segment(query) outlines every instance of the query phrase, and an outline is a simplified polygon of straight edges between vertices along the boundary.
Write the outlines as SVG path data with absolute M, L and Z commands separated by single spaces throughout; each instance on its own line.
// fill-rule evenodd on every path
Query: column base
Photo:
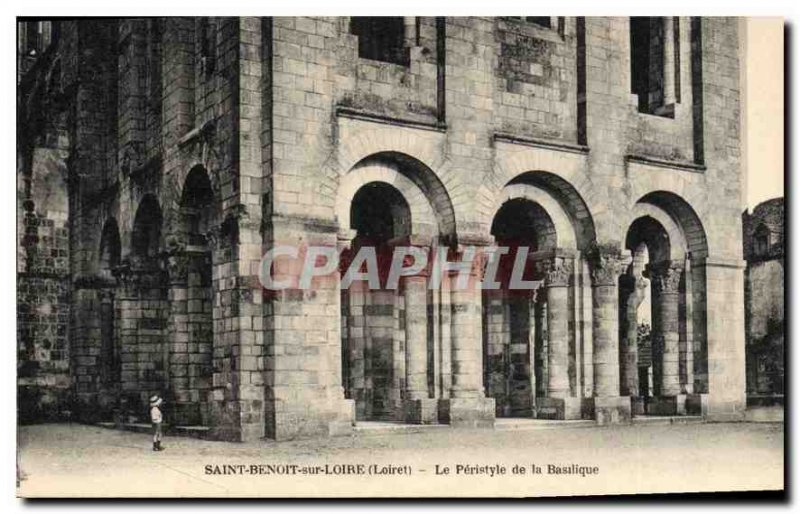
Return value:
M 707 416 L 708 412 L 708 394 L 688 394 L 686 397 L 686 413 L 689 415 Z
M 647 415 L 667 416 L 687 415 L 686 406 L 687 395 L 683 394 L 678 395 L 653 397 L 649 400 L 647 407 Z
M 703 415 L 708 421 L 719 422 L 733 422 L 742 421 L 745 419 L 746 399 L 743 394 L 741 399 L 718 398 L 713 394 L 704 394 L 705 398 L 705 411 Z
M 555 398 L 545 397 L 536 399 L 536 415 L 537 419 L 567 420 L 577 420 L 582 418 L 581 411 L 582 398 L 577 397 Z
M 439 422 L 449 424 L 456 427 L 493 428 L 495 419 L 495 403 L 494 398 L 476 397 L 474 398 L 458 398 L 442 399 L 438 401 Z
M 266 412 L 266 437 L 279 441 L 318 437 L 341 436 L 352 434 L 355 420 L 355 405 L 353 400 L 341 399 L 333 402 L 323 401 L 305 406 L 301 409 L 290 409 Z M 278 402 L 278 406 L 284 407 L 288 404 L 283 402 Z
M 416 424 L 436 424 L 438 421 L 438 399 L 425 398 L 423 399 L 403 400 L 403 418 L 405 423 Z
M 596 397 L 592 398 L 593 408 L 593 416 L 597 423 L 601 425 L 612 424 L 622 424 L 631 422 L 632 406 L 631 398 L 627 396 L 617 396 L 615 397 Z

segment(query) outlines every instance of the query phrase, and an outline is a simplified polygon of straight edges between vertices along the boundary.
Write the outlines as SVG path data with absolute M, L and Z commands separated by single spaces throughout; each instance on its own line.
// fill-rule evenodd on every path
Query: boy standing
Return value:
M 161 445 L 162 429 L 162 423 L 163 419 L 160 407 L 163 402 L 159 395 L 155 395 L 150 398 L 150 415 L 153 428 L 153 451 L 161 451 L 164 449 Z

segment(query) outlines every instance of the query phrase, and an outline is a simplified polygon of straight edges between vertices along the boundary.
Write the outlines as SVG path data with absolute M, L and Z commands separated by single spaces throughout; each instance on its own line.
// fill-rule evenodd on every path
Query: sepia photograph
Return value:
M 605 498 L 759 493 L 761 498 L 784 499 L 786 367 L 784 157 L 784 18 L 749 16 L 343 16 L 336 16 L 16 16 L 16 411 L 16 496 L 22 498 Z

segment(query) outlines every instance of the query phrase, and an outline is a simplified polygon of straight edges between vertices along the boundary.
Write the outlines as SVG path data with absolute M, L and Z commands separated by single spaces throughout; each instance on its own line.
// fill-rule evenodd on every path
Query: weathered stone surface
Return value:
M 619 337 L 617 278 L 625 265 L 595 265 L 596 249 L 623 251 L 628 229 L 641 218 L 655 219 L 668 243 L 650 258 L 684 263 L 674 302 L 658 302 L 667 352 L 660 393 L 699 394 L 698 407 L 710 417 L 735 419 L 745 406 L 745 327 L 742 263 L 738 30 L 735 18 L 678 18 L 651 21 L 675 37 L 666 48 L 671 73 L 656 73 L 647 94 L 648 112 L 639 111 L 644 91 L 632 92 L 630 19 L 619 17 L 552 17 L 549 26 L 520 19 L 476 17 L 421 18 L 397 27 L 397 47 L 376 50 L 349 18 L 177 18 L 60 20 L 58 39 L 35 60 L 20 55 L 18 145 L 18 392 L 31 420 L 63 416 L 143 419 L 150 394 L 162 393 L 168 422 L 208 424 L 214 437 L 232 440 L 345 434 L 358 419 L 429 421 L 433 417 L 455 424 L 491 427 L 495 415 L 531 415 L 541 404 L 557 400 L 604 422 L 624 421 L 631 413 L 621 394 L 634 392 L 630 328 Z M 482 303 L 483 260 L 469 270 L 469 289 L 451 288 L 455 273 L 436 290 L 340 292 L 340 276 L 323 279 L 311 290 L 263 291 L 257 279 L 263 253 L 279 244 L 347 246 L 365 229 L 351 212 L 361 189 L 376 182 L 401 200 L 380 204 L 374 215 L 388 214 L 392 240 L 417 241 L 461 255 L 492 243 L 494 218 L 504 204 L 515 200 L 533 205 L 522 235 L 534 260 L 551 264 L 530 269 L 538 299 Z M 668 278 L 653 285 L 663 299 L 674 293 Z M 624 377 L 620 388 L 620 339 Z

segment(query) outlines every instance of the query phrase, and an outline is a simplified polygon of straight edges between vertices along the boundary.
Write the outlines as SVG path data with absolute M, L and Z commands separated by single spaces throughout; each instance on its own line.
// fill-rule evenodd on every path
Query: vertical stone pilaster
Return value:
M 707 259 L 698 266 L 704 268 L 707 286 L 708 326 L 707 336 L 708 376 L 708 391 L 706 399 L 700 394 L 701 412 L 710 419 L 722 421 L 737 421 L 743 419 L 746 406 L 745 375 L 744 298 L 743 262 L 737 260 Z
M 678 17 L 666 16 L 663 19 L 663 51 L 664 83 L 664 99 L 663 103 L 665 107 L 676 103 L 676 67 L 675 24 Z
M 169 322 L 168 331 L 168 362 L 167 366 L 168 388 L 166 395 L 166 400 L 171 403 L 175 419 L 182 424 L 191 422 L 193 407 L 189 393 L 188 380 L 188 346 L 189 342 L 188 315 L 188 275 L 189 259 L 185 252 L 185 248 L 180 248 L 167 257 L 168 281 Z

